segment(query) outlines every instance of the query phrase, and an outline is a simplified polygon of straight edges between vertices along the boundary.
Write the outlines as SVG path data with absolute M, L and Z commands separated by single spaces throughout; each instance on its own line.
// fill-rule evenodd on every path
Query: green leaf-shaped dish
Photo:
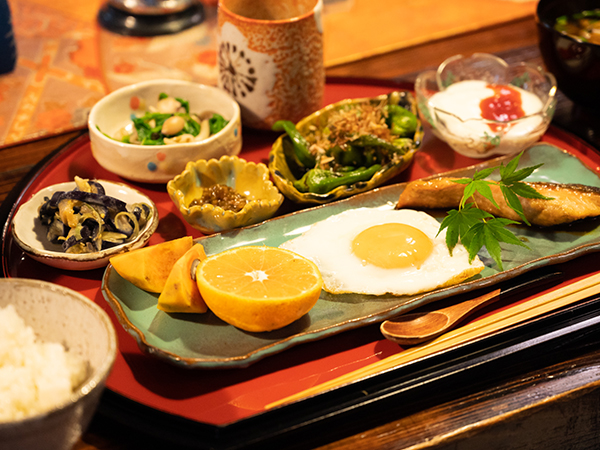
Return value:
M 518 226 L 510 227 L 530 249 L 502 244 L 504 272 L 494 264 L 486 250 L 482 250 L 479 255 L 486 267 L 479 275 L 459 284 L 412 296 L 345 294 L 329 294 L 325 292 L 306 316 L 282 329 L 263 333 L 248 333 L 226 324 L 210 312 L 203 314 L 169 314 L 156 308 L 158 294 L 147 293 L 125 280 L 109 265 L 103 277 L 102 293 L 126 331 L 135 338 L 140 348 L 146 353 L 178 366 L 203 369 L 244 367 L 297 345 L 322 339 L 350 330 L 387 320 L 398 315 L 449 297 L 491 287 L 533 270 L 568 261 L 592 252 L 600 252 L 600 220 L 590 219 L 576 225 L 549 228 Z M 199 239 L 207 254 L 211 255 L 244 245 L 265 245 L 275 247 L 302 234 L 310 226 L 337 214 L 357 208 L 393 208 L 407 183 L 398 183 L 329 204 L 314 207 L 263 222 L 257 225 L 215 234 Z M 539 143 L 529 148 L 520 160 L 520 168 L 545 163 L 527 180 L 561 183 L 579 183 L 600 188 L 600 176 L 572 154 L 547 143 Z M 501 157 L 435 176 L 471 177 L 475 171 L 508 162 L 509 157 Z M 440 223 L 445 213 L 443 209 L 435 213 Z
M 302 193 L 292 184 L 301 177 L 303 172 L 294 160 L 291 142 L 287 135 L 280 136 L 273 145 L 269 155 L 269 167 L 273 180 L 280 191 L 288 198 L 298 203 L 313 204 L 324 204 L 370 190 L 386 182 L 407 168 L 420 146 L 423 135 L 422 123 L 418 121 L 416 130 L 411 138 L 414 144 L 401 158 L 394 162 L 386 164 L 368 181 L 340 186 L 325 194 L 319 194 L 310 192 Z M 332 112 L 352 105 L 364 103 L 371 103 L 375 104 L 388 101 L 389 95 L 383 95 L 372 98 L 348 99 L 329 105 L 298 122 L 295 127 L 305 136 L 313 125 L 321 129 L 325 127 Z M 416 101 L 411 92 L 407 91 L 399 91 L 400 100 L 399 105 L 409 110 L 416 115 L 417 111 Z

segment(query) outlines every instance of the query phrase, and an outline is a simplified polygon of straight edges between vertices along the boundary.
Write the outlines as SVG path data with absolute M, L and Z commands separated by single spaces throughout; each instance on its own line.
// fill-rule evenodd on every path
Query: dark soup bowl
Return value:
M 600 45 L 576 38 L 555 29 L 556 19 L 563 17 L 572 17 L 576 14 L 600 8 L 600 0 L 539 0 L 536 17 L 538 27 L 540 52 L 547 70 L 555 75 L 559 89 L 576 104 L 600 111 Z M 600 19 L 600 15 L 596 18 Z

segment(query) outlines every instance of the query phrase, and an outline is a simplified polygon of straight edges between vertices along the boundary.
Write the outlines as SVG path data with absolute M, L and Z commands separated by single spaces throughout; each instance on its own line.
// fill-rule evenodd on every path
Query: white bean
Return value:
M 185 124 L 185 120 L 180 116 L 173 116 L 165 120 L 162 127 L 161 132 L 165 135 L 171 136 L 180 132 L 184 128 Z
M 165 97 L 157 102 L 156 109 L 157 107 L 158 112 L 169 114 L 175 114 L 181 106 L 181 103 L 172 97 Z

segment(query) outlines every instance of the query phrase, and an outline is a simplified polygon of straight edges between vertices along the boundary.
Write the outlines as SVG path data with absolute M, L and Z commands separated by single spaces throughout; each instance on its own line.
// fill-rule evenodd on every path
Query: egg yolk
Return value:
M 388 269 L 414 266 L 418 268 L 426 260 L 433 250 L 433 243 L 427 235 L 418 229 L 409 225 L 398 223 L 388 223 L 370 227 L 359 233 L 352 241 L 352 250 L 355 255 L 362 260 L 363 264 L 369 264 Z

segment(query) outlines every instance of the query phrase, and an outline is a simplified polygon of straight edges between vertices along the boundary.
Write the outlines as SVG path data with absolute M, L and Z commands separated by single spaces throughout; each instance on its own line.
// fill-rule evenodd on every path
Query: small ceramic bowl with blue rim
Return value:
M 167 190 L 172 200 L 183 217 L 191 226 L 205 234 L 210 234 L 252 225 L 269 219 L 274 215 L 284 200 L 283 196 L 270 180 L 269 170 L 265 164 L 249 162 L 236 156 L 223 156 L 219 159 L 201 160 L 189 163 L 183 172 L 167 183 Z
M 92 153 L 97 162 L 107 170 L 129 180 L 150 183 L 166 183 L 184 170 L 187 163 L 201 159 L 219 158 L 224 155 L 238 155 L 242 146 L 242 130 L 239 104 L 227 93 L 219 88 L 186 81 L 162 79 L 142 82 L 123 87 L 102 98 L 91 110 L 88 121 Z

